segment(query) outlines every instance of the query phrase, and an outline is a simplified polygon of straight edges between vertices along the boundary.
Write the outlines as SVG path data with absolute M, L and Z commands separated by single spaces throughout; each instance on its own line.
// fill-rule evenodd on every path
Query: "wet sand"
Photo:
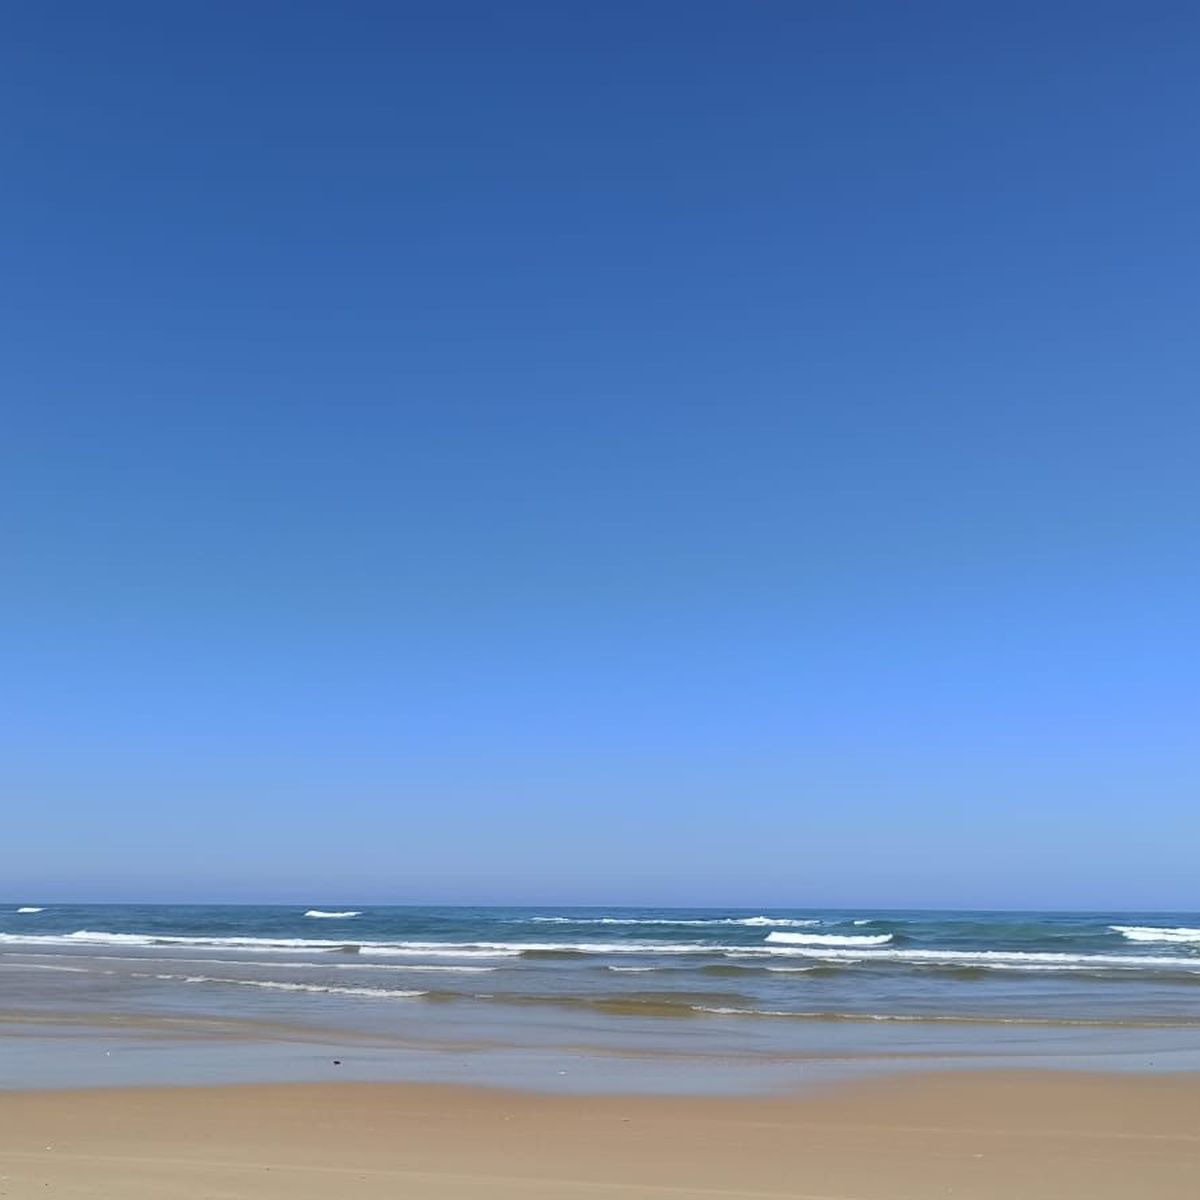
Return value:
M 830 1088 L 798 1097 L 761 1099 L 555 1096 L 426 1085 L 350 1084 L 0 1093 L 0 1196 L 16 1199 L 49 1195 L 137 1200 L 393 1198 L 480 1200 L 705 1197 L 828 1200 L 956 1200 L 1181 1198 L 1200 1196 L 1200 1079 L 1193 1075 L 1111 1076 L 996 1072 L 896 1078 Z

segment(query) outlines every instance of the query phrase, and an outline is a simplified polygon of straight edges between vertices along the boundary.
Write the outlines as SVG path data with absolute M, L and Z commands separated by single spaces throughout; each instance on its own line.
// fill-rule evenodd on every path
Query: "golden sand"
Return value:
M 421 1085 L 309 1085 L 1 1093 L 0 1098 L 0 1195 L 15 1200 L 61 1196 L 143 1200 L 339 1200 L 343 1198 L 437 1200 L 636 1200 L 674 1197 L 833 1200 L 1067 1200 L 1196 1200 L 1200 1195 L 1200 1079 L 1191 1076 L 1129 1077 L 995 1072 L 908 1077 L 834 1088 L 786 1099 L 564 1097 Z

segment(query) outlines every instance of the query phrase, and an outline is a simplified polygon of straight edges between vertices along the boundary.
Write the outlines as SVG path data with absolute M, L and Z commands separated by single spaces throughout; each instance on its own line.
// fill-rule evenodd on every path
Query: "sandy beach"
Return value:
M 568 1097 L 422 1085 L 318 1085 L 29 1092 L 0 1094 L 0 1195 L 16 1199 L 54 1195 L 121 1198 L 212 1198 L 418 1197 L 429 1200 L 628 1197 L 794 1197 L 806 1200 L 927 1200 L 938 1195 L 982 1200 L 1146 1197 L 1189 1200 L 1200 1192 L 1200 1080 L 1193 1076 L 1109 1076 L 996 1072 L 918 1076 L 836 1087 L 798 1097 L 761 1099 Z

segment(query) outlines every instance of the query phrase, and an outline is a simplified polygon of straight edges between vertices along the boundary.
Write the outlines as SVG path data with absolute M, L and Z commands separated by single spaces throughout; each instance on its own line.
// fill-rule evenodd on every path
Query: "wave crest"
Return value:
M 1120 934 L 1128 940 L 1138 942 L 1186 944 L 1200 944 L 1200 928 L 1188 927 L 1154 927 L 1111 925 L 1109 929 Z
M 892 941 L 892 934 L 864 935 L 811 934 L 800 934 L 781 932 L 772 932 L 767 935 L 766 942 L 812 946 L 847 947 L 859 947 L 882 946 Z
M 578 925 L 641 926 L 699 927 L 719 926 L 768 927 L 809 927 L 822 924 L 819 919 L 779 918 L 760 915 L 751 917 L 737 918 L 732 917 L 696 919 L 668 918 L 569 917 L 565 916 L 535 916 L 528 919 L 533 922 Z

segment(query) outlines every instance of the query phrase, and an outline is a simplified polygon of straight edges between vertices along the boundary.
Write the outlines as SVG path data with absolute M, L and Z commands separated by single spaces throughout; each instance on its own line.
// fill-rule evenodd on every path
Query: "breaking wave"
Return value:
M 1190 978 L 1200 972 L 1200 928 L 1121 926 L 1114 931 L 1136 942 L 1159 942 L 1163 948 L 1158 954 L 1122 950 L 1073 952 L 1041 950 L 931 948 L 893 945 L 891 934 L 851 935 L 771 931 L 761 943 L 741 945 L 723 942 L 651 940 L 573 941 L 347 941 L 325 938 L 161 935 L 80 929 L 69 933 L 0 933 L 0 946 L 32 952 L 60 948 L 126 951 L 145 959 L 160 951 L 177 962 L 175 955 L 189 953 L 219 958 L 222 951 L 258 956 L 304 956 L 338 969 L 426 969 L 444 962 L 447 969 L 466 970 L 469 963 L 512 959 L 532 967 L 540 961 L 606 959 L 625 970 L 664 969 L 692 970 L 706 959 L 782 964 L 800 959 L 838 968 L 886 966 L 974 967 L 999 971 L 1120 972 L 1151 968 Z M 280 967 L 302 964 L 282 961 Z M 646 960 L 663 960 L 656 966 Z
M 671 918 L 626 918 L 602 917 L 536 916 L 528 919 L 533 922 L 578 925 L 638 926 L 697 927 L 726 926 L 761 927 L 808 927 L 822 924 L 818 919 L 778 918 L 761 916 L 738 918 L 679 919 Z
M 1036 967 L 1086 970 L 1098 968 L 1193 967 L 1200 966 L 1194 959 L 1163 955 L 1099 954 L 1029 951 L 910 949 L 883 948 L 858 953 L 835 948 L 796 947 L 787 949 L 764 947 L 760 949 L 744 949 L 737 952 L 738 956 L 776 955 L 797 956 L 844 963 L 871 963 L 890 962 L 919 965 L 967 964 L 1002 969 L 1027 969 Z
M 1136 942 L 1152 943 L 1200 944 L 1200 928 L 1188 927 L 1155 927 L 1111 925 L 1109 929 L 1120 934 L 1128 940 Z
M 27 935 L 0 933 L 0 944 L 18 945 L 105 946 L 152 948 L 193 947 L 240 949 L 271 953 L 314 950 L 328 952 L 363 953 L 380 956 L 474 958 L 512 957 L 519 955 L 524 947 L 505 943 L 385 942 L 350 942 L 313 938 L 157 935 L 78 930 L 71 933 Z
M 766 941 L 776 943 L 837 947 L 859 947 L 882 946 L 892 941 L 892 934 L 864 935 L 809 934 L 798 934 L 782 932 L 772 932 L 767 935 Z

